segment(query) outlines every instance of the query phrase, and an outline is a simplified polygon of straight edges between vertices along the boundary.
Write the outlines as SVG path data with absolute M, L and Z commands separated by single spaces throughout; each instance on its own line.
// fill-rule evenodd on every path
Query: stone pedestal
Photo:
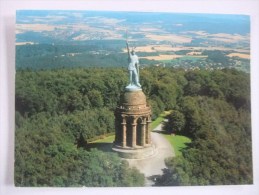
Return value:
M 151 113 L 151 108 L 147 104 L 146 97 L 141 88 L 133 89 L 126 88 L 124 92 L 121 97 L 120 103 L 115 111 L 115 138 L 113 150 L 119 153 L 120 156 L 126 158 L 144 158 L 150 156 L 154 153 L 154 149 L 152 146 L 150 133 Z

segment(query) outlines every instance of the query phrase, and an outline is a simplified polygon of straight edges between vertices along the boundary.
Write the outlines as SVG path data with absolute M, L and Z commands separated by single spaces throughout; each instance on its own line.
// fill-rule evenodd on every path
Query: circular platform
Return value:
M 114 145 L 116 146 L 113 146 L 112 150 L 118 153 L 118 154 L 121 158 L 132 159 L 144 159 L 152 156 L 155 155 L 156 151 L 156 149 L 154 145 L 150 145 L 149 147 L 135 148 L 130 148 L 124 147 L 126 148 L 121 147 Z

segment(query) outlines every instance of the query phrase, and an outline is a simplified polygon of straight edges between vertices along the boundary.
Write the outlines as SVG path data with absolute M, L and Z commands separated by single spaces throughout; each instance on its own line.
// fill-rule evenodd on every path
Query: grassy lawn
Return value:
M 174 148 L 175 154 L 177 156 L 182 155 L 181 150 L 187 147 L 186 144 L 191 142 L 191 139 L 185 136 L 179 135 L 171 135 L 163 133 L 162 133 L 164 137 L 168 140 L 173 148 Z M 165 118 L 171 111 L 165 111 L 164 113 L 160 114 L 158 118 L 154 121 L 151 124 L 151 130 L 152 130 L 158 126 Z
M 151 124 L 151 130 L 152 130 L 160 124 L 165 118 L 166 115 L 167 117 L 168 113 L 169 115 L 171 111 L 165 111 L 161 114 L 160 114 L 158 118 L 155 119 L 157 120 L 154 120 Z
M 182 155 L 181 150 L 187 147 L 186 144 L 191 142 L 191 139 L 185 136 L 178 135 L 174 135 L 164 134 L 165 137 L 170 143 L 174 149 L 176 157 L 177 156 Z
M 92 142 L 90 143 L 112 143 L 114 141 L 115 137 L 115 135 L 110 135 L 112 136 L 108 136 L 102 139 L 99 139 Z
M 170 143 L 174 149 L 176 156 L 182 155 L 181 154 L 181 149 L 183 149 L 186 147 L 186 143 L 190 143 L 191 141 L 192 140 L 187 137 L 179 135 L 171 135 L 162 133 L 165 137 Z M 111 135 L 100 139 L 96 140 L 90 143 L 91 144 L 95 147 L 102 149 L 105 148 L 111 148 L 113 142 L 115 138 L 115 135 Z M 169 114 L 170 112 L 171 111 L 167 111 L 163 113 L 156 119 L 156 120 L 151 123 L 151 128 L 152 130 L 156 127 L 164 120 L 165 116 Z
M 160 115 L 157 119 L 156 117 L 156 120 L 151 123 L 151 130 L 152 130 L 158 126 L 164 119 L 165 118 Z
M 170 113 L 169 111 L 165 111 L 164 113 L 160 114 L 158 118 L 154 121 L 152 121 L 151 126 L 151 130 L 152 130 L 160 124 L 164 119 L 164 117 Z M 101 139 L 96 140 L 90 143 L 112 143 L 114 141 L 115 137 L 115 135 L 110 135 L 112 136 L 108 136 Z
M 164 113 L 160 114 L 158 118 L 154 121 L 152 121 L 151 126 L 151 130 L 152 130 L 160 124 L 164 119 L 164 117 L 170 113 L 170 111 L 165 111 Z M 115 137 L 115 135 L 110 135 L 112 136 L 108 136 L 101 139 L 96 140 L 90 143 L 112 143 L 114 141 Z
M 163 135 L 170 143 L 174 149 L 175 153 L 176 157 L 177 156 L 181 155 L 181 149 L 182 149 L 186 148 L 186 144 L 191 142 L 191 139 L 187 137 L 179 135 L 175 135 L 163 134 Z M 115 138 L 115 135 L 110 135 L 112 136 L 108 136 L 102 139 L 97 140 L 90 143 L 96 145 L 99 149 L 103 148 L 107 148 L 112 146 L 108 145 L 109 143 L 112 144 Z
M 106 137 L 105 137 L 101 139 L 99 139 L 89 143 L 88 146 L 88 148 L 96 148 L 105 152 L 112 152 L 113 142 L 115 138 L 115 135 L 111 135 Z

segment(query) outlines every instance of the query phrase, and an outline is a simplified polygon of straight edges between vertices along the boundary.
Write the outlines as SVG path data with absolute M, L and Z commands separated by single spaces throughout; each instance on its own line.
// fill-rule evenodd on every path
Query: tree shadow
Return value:
M 100 150 L 104 152 L 112 152 L 112 149 L 113 143 L 88 143 L 87 146 L 87 150 L 89 150 L 93 148 L 99 149 Z
M 157 183 L 157 179 L 161 177 L 161 175 L 153 175 L 146 178 L 151 181 L 152 181 L 152 185 L 150 186 L 158 186 Z

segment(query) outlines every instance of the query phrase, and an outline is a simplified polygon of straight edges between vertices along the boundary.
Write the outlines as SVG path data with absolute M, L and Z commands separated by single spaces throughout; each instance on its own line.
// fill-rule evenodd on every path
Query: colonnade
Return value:
M 150 115 L 140 116 L 133 116 L 121 115 L 120 119 L 119 121 L 117 117 L 116 124 L 116 133 L 115 144 L 120 146 L 122 147 L 139 148 L 143 147 L 150 146 L 151 142 L 151 137 L 150 132 L 151 126 L 150 128 L 151 122 L 151 117 Z

